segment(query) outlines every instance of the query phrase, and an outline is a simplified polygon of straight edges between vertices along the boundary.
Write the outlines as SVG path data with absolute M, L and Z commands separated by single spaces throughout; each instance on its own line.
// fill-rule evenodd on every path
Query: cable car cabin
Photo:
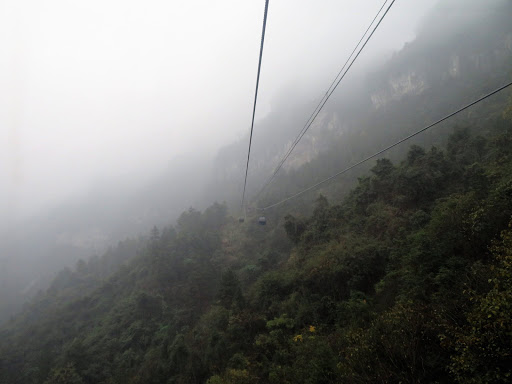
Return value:
M 264 216 L 260 216 L 262 217 L 259 217 L 258 223 L 261 225 L 266 225 L 266 218 Z
M 237 220 L 239 220 L 239 223 L 244 223 L 245 219 L 242 217 L 241 217 Z

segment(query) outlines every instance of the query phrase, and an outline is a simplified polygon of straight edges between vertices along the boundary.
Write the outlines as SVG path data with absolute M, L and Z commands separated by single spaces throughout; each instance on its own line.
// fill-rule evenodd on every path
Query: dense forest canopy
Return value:
M 201 209 L 190 207 L 173 224 L 150 227 L 143 236 L 125 239 L 99 256 L 80 259 L 73 268 L 62 269 L 51 282 L 0 327 L 0 384 L 131 384 L 358 383 L 509 383 L 512 376 L 512 91 L 506 90 L 379 158 L 318 189 L 265 212 L 267 226 L 258 224 L 259 211 L 250 210 L 245 222 L 239 222 L 232 195 Z M 512 59 L 512 3 L 506 1 L 482 14 L 458 18 L 459 32 L 442 41 L 429 38 L 431 21 L 453 13 L 452 2 L 445 2 L 427 18 L 416 39 L 368 77 L 366 85 L 354 97 L 354 109 L 342 97 L 328 107 L 319 124 L 324 130 L 310 134 L 289 165 L 259 198 L 250 202 L 253 207 L 268 205 L 309 186 L 510 80 Z M 284 115 L 270 114 L 262 124 L 266 135 L 273 126 L 283 127 L 275 141 L 254 152 L 267 160 L 277 157 L 296 118 L 292 108 Z M 229 169 L 242 146 L 236 142 L 220 153 L 215 164 L 217 178 L 206 191 L 214 198 L 237 176 L 236 165 Z M 255 180 L 262 179 L 272 164 L 262 161 L 252 170 Z M 464 32 L 479 31 L 471 41 Z M 440 21 L 437 32 L 449 27 Z
M 342 202 L 332 204 L 320 194 L 310 216 L 287 215 L 278 223 L 260 227 L 254 219 L 243 225 L 229 215 L 225 205 L 215 203 L 203 212 L 192 209 L 182 214 L 175 227 L 153 228 L 145 242 L 120 244 L 102 257 L 78 264 L 75 270 L 63 270 L 46 292 L 41 292 L 25 310 L 1 330 L 0 369 L 2 383 L 194 383 L 296 382 L 303 383 L 366 382 L 510 382 L 512 284 L 511 275 L 512 242 L 512 120 L 498 117 L 490 124 L 477 127 L 455 127 L 445 148 L 412 146 L 399 164 L 381 158 Z M 137 247 L 138 255 L 123 264 L 122 255 Z M 122 265 L 110 275 L 108 265 Z

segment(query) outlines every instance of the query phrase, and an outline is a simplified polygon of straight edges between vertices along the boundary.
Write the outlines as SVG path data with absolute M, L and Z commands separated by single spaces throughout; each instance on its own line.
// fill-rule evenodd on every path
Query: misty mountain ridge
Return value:
M 256 212 L 250 212 L 244 224 L 237 220 L 248 136 L 225 147 L 214 159 L 194 155 L 174 159 L 168 170 L 143 187 L 111 189 L 106 183 L 81 202 L 71 201 L 22 229 L 0 258 L 0 339 L 0 384 L 139 384 L 360 383 L 509 383 L 512 346 L 512 97 L 505 91 L 312 193 L 265 212 L 267 226 L 258 225 Z M 461 1 L 442 1 L 419 28 L 417 38 L 386 61 L 348 79 L 333 96 L 273 183 L 252 206 L 271 204 L 329 176 L 509 81 L 512 61 L 512 2 L 496 2 L 496 6 L 468 4 L 467 12 L 460 11 Z M 270 111 L 255 127 L 248 196 L 254 196 L 317 103 L 292 85 L 278 96 Z M 41 267 L 27 273 L 16 264 L 39 255 Z
M 252 216 L 243 224 L 228 214 L 227 205 L 215 203 L 202 212 L 191 208 L 181 214 L 175 225 L 152 229 L 146 238 L 121 244 L 101 257 L 79 262 L 74 271 L 66 269 L 17 316 L 0 329 L 0 383 L 19 384 L 101 383 L 174 384 L 322 383 L 327 384 L 386 382 L 431 383 L 508 383 L 512 371 L 509 362 L 512 349 L 512 221 L 512 98 L 503 113 L 481 122 L 474 133 L 469 127 L 452 126 L 445 146 L 409 146 L 406 155 L 396 163 L 384 157 L 376 161 L 368 174 L 360 173 L 357 185 L 339 202 L 331 202 L 321 194 L 311 208 L 308 202 L 295 201 L 295 214 L 273 215 L 263 227 Z M 497 103 L 486 104 L 487 114 L 493 115 Z
M 388 139 L 397 139 L 403 135 L 402 127 L 411 122 L 415 125 L 431 122 L 442 111 L 457 107 L 459 103 L 441 104 L 445 101 L 458 99 L 461 94 L 480 96 L 483 90 L 476 86 L 485 83 L 492 87 L 506 77 L 511 53 L 512 35 L 507 18 L 505 3 L 496 8 L 473 5 L 473 12 L 444 12 L 450 4 L 444 3 L 429 16 L 418 30 L 417 38 L 391 57 L 388 61 L 372 69 L 370 75 L 348 75 L 290 157 L 271 189 L 268 199 L 287 193 L 333 173 L 361 155 L 329 154 L 351 145 L 355 137 L 375 135 L 374 144 L 380 143 L 383 135 Z M 212 201 L 226 201 L 230 207 L 236 207 L 239 199 L 248 137 L 221 149 L 213 162 L 198 160 L 195 167 L 186 169 L 187 174 L 180 174 L 178 166 L 138 192 L 122 191 L 111 197 L 100 192 L 52 212 L 50 221 L 42 218 L 27 228 L 31 246 L 4 251 L 5 276 L 18 276 L 14 279 L 4 277 L 4 284 L 15 284 L 16 288 L 5 289 L 25 297 L 45 286 L 48 274 L 64 265 L 73 265 L 78 259 L 101 253 L 108 247 L 129 236 L 136 236 L 155 224 L 160 226 L 172 221 L 188 206 L 204 208 Z M 254 193 L 289 147 L 291 141 L 316 105 L 317 101 L 306 101 L 291 87 L 278 97 L 270 113 L 257 123 L 250 168 L 249 193 Z M 13 253 L 18 258 L 29 260 L 44 254 L 44 268 L 35 275 L 25 276 L 11 273 L 16 264 L 10 258 Z M 384 132 L 386 122 L 400 119 L 406 121 L 393 131 Z M 333 166 L 316 168 L 315 160 L 323 162 L 328 156 L 333 156 L 329 162 Z M 306 169 L 315 169 L 314 179 L 304 174 Z M 193 158 L 183 158 L 176 161 L 189 165 Z M 441 41 L 434 38 L 439 31 L 445 31 Z M 290 183 L 295 186 L 280 190 L 282 183 Z M 404 116 L 404 101 L 409 112 Z
M 356 73 L 348 74 L 298 145 L 283 167 L 283 171 L 296 171 L 300 166 L 312 162 L 318 155 L 353 139 L 352 135 L 382 135 L 381 131 L 386 128 L 382 122 L 401 115 L 407 110 L 401 125 L 411 124 L 410 132 L 441 117 L 443 110 L 447 113 L 499 85 L 507 78 L 512 50 L 512 33 L 507 17 L 508 4 L 501 2 L 494 8 L 472 3 L 468 4 L 468 12 L 460 12 L 460 1 L 441 3 L 424 21 L 418 29 L 418 36 L 384 63 L 368 68 L 368 73 L 364 77 Z M 260 122 L 255 133 L 250 172 L 249 191 L 255 193 L 290 147 L 291 141 L 304 125 L 318 101 L 306 103 L 298 101 L 292 87 L 275 106 L 271 114 Z M 244 164 L 236 159 L 243 158 L 247 138 L 220 151 L 216 161 L 216 176 L 219 180 L 218 189 L 222 191 L 221 185 L 228 183 L 240 186 L 232 192 L 231 198 L 241 193 L 240 182 L 243 178 Z M 389 138 L 397 140 L 403 135 L 403 130 L 396 133 L 388 132 Z M 231 201 L 217 192 L 216 199 Z M 477 85 L 485 84 L 488 88 L 478 89 Z

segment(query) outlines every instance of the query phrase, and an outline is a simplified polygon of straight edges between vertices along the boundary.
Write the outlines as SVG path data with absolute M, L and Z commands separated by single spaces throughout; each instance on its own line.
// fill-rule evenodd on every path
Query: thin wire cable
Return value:
M 264 185 L 256 195 L 255 198 L 257 198 L 270 183 L 284 163 L 295 147 L 300 139 L 302 134 L 307 128 L 309 123 L 326 97 L 328 97 L 331 89 L 338 79 L 341 74 L 360 45 L 364 38 L 368 33 L 370 29 L 385 6 L 389 0 L 385 0 L 379 10 L 366 30 L 357 44 L 354 48 L 350 55 L 345 62 L 343 66 L 334 79 L 327 90 L 310 116 L 306 122 L 306 123 L 280 162 L 271 176 L 267 180 Z
M 265 0 L 265 7 L 263 23 L 262 32 L 259 60 L 258 66 L 257 77 L 253 110 L 251 128 L 250 133 L 250 137 L 248 151 L 246 168 L 244 184 L 243 193 L 241 203 L 241 208 L 243 211 L 246 190 L 248 171 L 250 159 L 250 155 L 252 142 L 255 114 L 257 101 L 259 82 L 264 42 L 266 26 L 268 8 L 269 0 Z
M 506 84 L 480 98 L 449 114 L 433 123 L 410 135 L 381 150 L 351 166 L 297 193 L 276 203 L 270 205 L 262 208 L 257 208 L 260 210 L 267 210 L 299 196 L 314 189 L 362 164 L 376 157 L 398 145 L 427 130 L 461 112 L 484 100 L 505 89 L 512 85 L 512 81 Z
M 329 99 L 348 72 L 363 50 L 383 20 L 395 2 L 397 0 L 393 0 L 390 4 L 369 36 L 339 80 L 337 82 L 333 89 L 329 92 L 330 88 L 332 88 L 332 83 L 331 85 L 319 104 L 320 108 L 317 107 L 310 118 L 295 140 L 292 145 L 264 185 L 256 195 L 255 198 L 259 196 L 273 180 L 295 148 L 312 124 Z M 341 73 L 345 68 L 364 38 L 365 37 L 386 4 L 388 0 L 386 0 L 367 29 L 349 57 L 341 70 L 338 74 L 333 82 L 333 85 L 335 83 Z

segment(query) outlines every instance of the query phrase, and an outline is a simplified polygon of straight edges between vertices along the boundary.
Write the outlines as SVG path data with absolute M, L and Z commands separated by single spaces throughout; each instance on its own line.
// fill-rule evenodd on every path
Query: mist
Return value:
M 212 383 L 465 382 L 506 381 L 511 376 L 512 258 L 512 0 L 325 0 L 314 2 L 282 0 L 165 2 L 161 0 L 138 1 L 0 0 L 0 384 L 103 383 Z M 364 43 L 362 53 L 349 60 L 357 41 Z M 255 122 L 253 109 L 257 72 L 259 85 Z M 265 45 L 261 40 L 264 8 L 266 25 Z M 260 77 L 260 44 L 264 49 Z
M 174 157 L 189 154 L 211 158 L 219 147 L 247 133 L 249 123 L 261 26 L 262 2 L 219 2 L 195 1 L 180 5 L 161 1 L 144 2 L 94 1 L 85 3 L 61 1 L 3 1 L 1 5 L 1 102 L 0 125 L 2 129 L 2 216 L 12 220 L 33 215 L 66 199 L 85 196 L 100 183 L 131 187 L 144 184 L 167 168 Z M 380 6 L 380 1 L 369 2 L 362 8 L 356 1 L 344 2 L 325 1 L 317 4 L 287 1 L 271 4 L 257 118 L 262 118 L 271 108 L 272 100 L 283 86 L 293 83 L 309 87 L 316 83 L 319 91 L 324 88 Z M 370 48 L 368 56 L 398 48 L 413 37 L 416 23 L 433 2 L 425 0 L 422 5 L 398 4 Z
M 80 2 L 58 1 L 0 1 L 0 217 L 0 258 L 3 274 L 0 279 L 15 281 L 20 292 L 31 286 L 35 279 L 105 250 L 122 239 L 144 233 L 153 226 L 171 223 L 190 206 L 201 209 L 215 200 L 233 202 L 240 192 L 253 99 L 264 2 L 208 1 L 173 2 L 99 1 Z M 255 129 L 254 153 L 263 155 L 278 121 L 290 115 L 286 132 L 300 129 L 380 7 L 382 1 L 288 1 L 270 2 Z M 397 1 L 334 97 L 349 101 L 358 91 L 361 81 L 416 37 L 419 28 L 439 1 L 426 0 L 411 2 Z M 220 188 L 210 191 L 219 174 L 233 167 L 241 180 L 231 177 Z M 228 164 L 218 161 L 233 144 L 240 159 L 228 156 Z M 484 4 L 474 0 L 474 10 L 465 1 L 471 19 Z M 253 167 L 265 160 L 254 158 Z M 443 5 L 449 11 L 451 0 Z M 445 25 L 436 28 L 455 28 Z

